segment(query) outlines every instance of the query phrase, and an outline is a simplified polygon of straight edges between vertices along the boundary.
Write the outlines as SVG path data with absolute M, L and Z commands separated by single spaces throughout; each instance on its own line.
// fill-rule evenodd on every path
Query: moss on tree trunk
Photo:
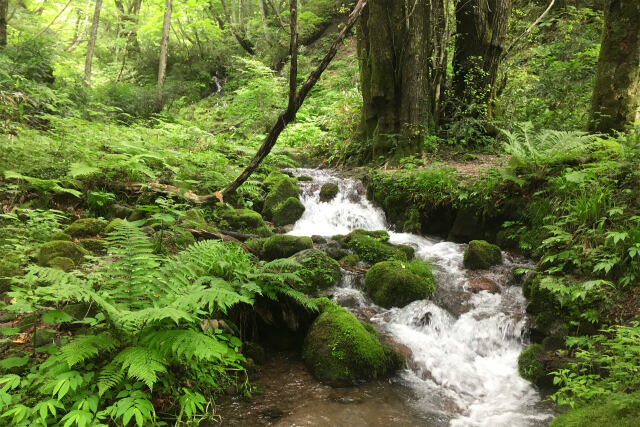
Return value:
M 370 0 L 361 17 L 358 35 L 358 51 L 360 64 L 361 87 L 363 98 L 362 132 L 365 138 L 372 143 L 372 158 L 395 156 L 414 153 L 419 150 L 421 137 L 420 124 L 425 118 L 426 110 L 427 64 L 428 59 L 429 9 L 427 0 L 407 1 L 399 1 Z
M 638 119 L 638 110 L 640 99 L 640 2 L 636 0 L 606 0 L 605 7 L 605 19 L 601 46 L 593 95 L 590 122 L 589 126 L 590 130 L 599 132 L 622 131 L 625 127 Z

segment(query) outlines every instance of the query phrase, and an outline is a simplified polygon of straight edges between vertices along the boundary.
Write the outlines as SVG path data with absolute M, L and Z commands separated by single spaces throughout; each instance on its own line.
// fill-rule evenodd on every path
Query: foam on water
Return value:
M 404 307 L 387 310 L 375 306 L 362 292 L 361 277 L 352 273 L 343 272 L 343 278 L 334 292 L 334 300 L 349 308 L 373 307 L 379 313 L 370 320 L 411 350 L 410 369 L 403 372 L 395 379 L 413 390 L 416 397 L 414 404 L 421 412 L 436 414 L 444 426 L 545 426 L 551 416 L 534 387 L 517 374 L 517 358 L 524 346 L 525 302 L 520 287 L 508 286 L 509 272 L 512 267 L 527 263 L 505 254 L 505 264 L 484 274 L 499 285 L 501 292 L 493 294 L 486 291 L 472 293 L 468 291 L 469 273 L 462 268 L 463 245 L 406 233 L 390 233 L 392 243 L 412 245 L 417 257 L 431 262 L 436 270 L 437 291 L 431 300 L 416 301 Z M 297 175 L 313 176 L 313 182 L 303 184 L 302 202 L 307 209 L 290 234 L 328 236 L 347 233 L 358 228 L 370 230 L 388 229 L 384 212 L 366 199 L 363 184 L 351 179 L 341 179 L 329 172 L 311 169 L 294 170 Z M 337 183 L 340 190 L 335 199 L 329 202 L 321 202 L 319 196 L 320 186 L 328 182 Z

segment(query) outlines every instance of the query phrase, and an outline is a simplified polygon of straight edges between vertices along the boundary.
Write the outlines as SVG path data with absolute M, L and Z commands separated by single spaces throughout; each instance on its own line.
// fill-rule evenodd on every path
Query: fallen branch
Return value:
M 363 273 L 361 274 L 367 273 L 368 269 L 362 267 L 350 266 L 346 264 L 342 263 L 340 263 L 340 267 L 345 270 L 356 273 Z

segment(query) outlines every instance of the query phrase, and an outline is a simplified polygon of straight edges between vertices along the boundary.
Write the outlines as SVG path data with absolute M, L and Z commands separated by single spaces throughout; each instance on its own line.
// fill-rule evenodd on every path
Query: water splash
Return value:
M 463 245 L 406 233 L 390 233 L 392 243 L 412 245 L 416 250 L 416 257 L 431 262 L 436 270 L 437 290 L 431 300 L 416 301 L 404 307 L 387 310 L 375 306 L 362 291 L 362 276 L 346 272 L 333 294 L 337 302 L 353 310 L 369 307 L 377 312 L 370 320 L 411 350 L 410 368 L 400 374 L 396 380 L 413 390 L 417 396 L 413 404 L 420 412 L 437 415 L 438 425 L 463 426 L 517 427 L 546 425 L 551 416 L 534 387 L 517 374 L 517 358 L 525 344 L 522 338 L 525 326 L 525 301 L 520 288 L 508 285 L 510 268 L 527 262 L 505 254 L 505 264 L 483 273 L 485 277 L 496 282 L 501 292 L 470 292 L 468 284 L 471 277 L 462 267 Z M 294 171 L 297 175 L 310 175 L 314 181 L 303 185 L 302 201 L 307 209 L 290 234 L 328 236 L 347 233 L 358 228 L 370 230 L 388 229 L 384 212 L 366 199 L 363 184 L 351 179 L 342 179 L 327 171 L 302 169 Z M 339 184 L 339 193 L 331 202 L 321 202 L 319 196 L 320 187 L 327 182 Z

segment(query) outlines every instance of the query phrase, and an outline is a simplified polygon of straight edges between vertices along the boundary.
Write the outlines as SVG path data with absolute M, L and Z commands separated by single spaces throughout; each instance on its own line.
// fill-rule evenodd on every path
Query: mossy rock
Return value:
M 281 174 L 275 181 L 272 186 L 272 188 L 266 196 L 263 208 L 263 217 L 267 219 L 272 219 L 275 213 L 276 208 L 290 198 L 298 199 L 300 194 L 300 190 L 295 180 L 283 174 Z
M 269 238 L 264 242 L 263 249 L 264 258 L 268 260 L 272 260 L 280 258 L 286 258 L 291 256 L 298 252 L 307 249 L 311 249 L 313 245 L 311 238 L 305 236 L 303 237 L 288 235 L 277 235 Z
M 290 197 L 273 209 L 273 221 L 274 225 L 279 226 L 294 224 L 297 220 L 301 218 L 305 210 L 305 206 L 295 197 Z
M 64 232 L 74 238 L 79 238 L 96 236 L 102 233 L 107 225 L 107 223 L 105 220 L 93 218 L 83 218 L 85 219 L 80 219 L 74 222 L 67 227 Z
M 333 200 L 339 192 L 339 186 L 334 183 L 326 183 L 321 187 L 319 195 L 321 201 L 326 202 Z
M 486 269 L 502 263 L 502 254 L 500 248 L 496 245 L 491 244 L 483 240 L 474 240 L 470 242 L 465 250 L 463 258 L 463 266 L 468 269 L 474 270 L 479 269 Z
M 340 259 L 340 263 L 350 266 L 355 266 L 358 264 L 359 260 L 359 256 L 356 254 L 349 254 Z
M 72 241 L 73 239 L 70 235 L 64 232 L 58 232 L 54 234 L 53 234 L 49 240 L 52 241 L 57 240 L 61 240 Z
M 411 262 L 395 261 L 386 261 L 375 264 L 367 273 L 365 277 L 365 285 L 367 293 L 376 304 L 385 308 L 402 307 L 414 301 L 428 298 L 435 290 L 435 281 L 429 266 L 421 260 L 415 260 Z
M 615 393 L 589 403 L 584 406 L 579 406 L 568 410 L 565 414 L 561 414 L 550 423 L 549 427 L 636 427 L 640 425 L 640 392 L 636 392 L 631 394 L 621 393 Z
M 305 339 L 303 347 L 303 360 L 305 364 L 315 377 L 322 381 L 338 385 L 380 378 L 392 373 L 402 365 L 401 358 L 392 350 L 382 345 L 379 340 L 376 332 L 371 327 L 367 327 L 348 311 L 325 298 L 316 302 L 322 307 L 322 312 L 312 325 Z
M 89 254 L 88 251 L 76 243 L 68 241 L 51 241 L 40 246 L 38 258 L 38 263 L 43 266 L 48 266 L 50 261 L 58 257 L 66 257 L 72 259 L 75 264 L 78 265 L 82 263 L 85 256 Z
M 55 269 L 61 270 L 67 272 L 73 270 L 75 267 L 75 263 L 71 258 L 65 257 L 55 257 L 48 262 L 48 266 Z
M 337 283 L 341 276 L 340 267 L 339 263 L 320 250 L 314 249 L 307 249 L 297 253 L 290 258 L 303 266 L 297 271 L 304 284 L 303 288 L 299 289 L 300 291 L 311 294 L 329 288 Z
M 399 248 L 398 246 L 387 243 L 389 236 L 386 231 L 379 231 L 371 232 L 363 230 L 356 230 L 346 235 L 342 239 L 350 249 L 357 253 L 361 260 L 372 264 L 389 260 L 399 260 L 406 261 L 409 259 L 408 254 L 409 251 L 404 248 Z
M 252 253 L 256 254 L 257 256 L 262 257 L 264 244 L 267 239 L 265 238 L 251 238 L 244 242 L 247 247 L 251 249 Z
M 186 248 L 191 245 L 196 243 L 196 240 L 194 236 L 190 231 L 178 228 L 174 230 L 172 238 L 172 242 L 176 247 L 177 249 L 182 250 Z
M 19 276 L 23 274 L 22 261 L 18 255 L 14 254 L 5 254 L 0 260 L 0 293 L 3 293 L 9 291 L 13 282 L 12 278 Z
M 108 223 L 103 232 L 106 234 L 110 233 L 116 229 L 123 221 L 123 219 L 119 218 L 114 218 Z
M 231 230 L 237 231 L 250 234 L 258 234 L 258 229 L 260 229 L 263 234 L 270 231 L 267 226 L 260 213 L 254 211 L 250 209 L 229 209 L 220 212 L 221 221 L 219 226 L 222 228 L 227 228 Z
M 105 240 L 93 238 L 89 238 L 87 239 L 83 239 L 79 241 L 80 245 L 87 250 L 95 254 L 102 254 L 106 253 L 107 242 Z
M 185 213 L 181 218 L 181 223 L 188 225 L 192 227 L 197 226 L 209 226 L 203 215 L 200 209 L 195 208 L 187 211 Z
M 288 175 L 278 171 L 273 171 L 262 181 L 262 185 L 268 190 L 266 191 L 271 191 L 275 186 L 283 180 L 290 179 Z
M 299 182 L 312 182 L 313 180 L 313 178 L 311 176 L 303 175 L 297 178 Z
M 254 342 L 248 341 L 243 344 L 242 349 L 242 354 L 247 358 L 251 358 L 256 364 L 260 365 L 265 362 L 265 352 L 262 346 Z
M 538 273 L 531 273 L 525 280 L 522 286 L 523 295 L 528 299 L 527 313 L 535 315 L 546 312 L 554 313 L 556 306 L 556 300 L 551 291 L 542 286 L 543 281 L 548 277 Z M 556 279 L 549 278 L 549 280 L 554 280 Z
M 547 374 L 544 364 L 541 357 L 546 352 L 541 344 L 533 344 L 521 352 L 518 358 L 518 371 L 521 377 L 539 386 L 545 385 L 548 381 Z

